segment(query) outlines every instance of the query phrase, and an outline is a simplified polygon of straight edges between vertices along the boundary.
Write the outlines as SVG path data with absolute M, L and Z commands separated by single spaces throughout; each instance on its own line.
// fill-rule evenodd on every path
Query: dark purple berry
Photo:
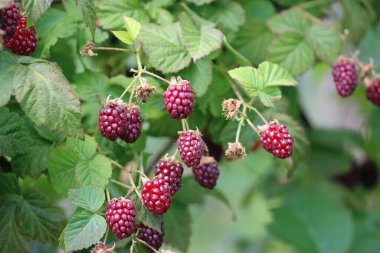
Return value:
M 182 160 L 186 165 L 186 166 L 190 167 L 199 165 L 202 155 L 206 147 L 204 142 L 201 137 L 200 133 L 197 131 L 189 130 L 185 132 L 181 132 L 179 137 L 177 141 L 178 147 L 179 152 Z
M 99 113 L 98 123 L 100 132 L 102 136 L 106 138 L 114 141 L 121 135 L 126 132 L 127 120 L 126 111 L 124 106 L 118 105 L 111 101 L 101 109 Z
M 378 106 L 380 106 L 380 78 L 378 77 L 370 81 L 370 84 L 367 86 L 366 91 L 367 98 L 373 103 Z
M 176 161 L 174 157 L 170 157 L 166 156 L 160 160 L 155 166 L 155 176 L 161 176 L 162 179 L 168 184 L 170 188 L 170 192 L 172 196 L 178 191 L 181 186 L 182 182 L 183 167 L 182 166 L 178 161 Z
M 18 24 L 15 32 L 11 37 L 4 40 L 6 47 L 10 49 L 13 52 L 20 55 L 29 55 L 33 53 L 35 51 L 36 47 L 36 32 L 34 28 L 35 27 L 31 27 L 27 29 L 26 30 L 27 20 L 27 16 L 23 16 L 18 20 Z
M 123 198 L 118 199 L 114 199 L 109 202 L 107 208 L 106 215 L 106 219 L 108 226 L 119 239 L 123 239 L 129 237 L 133 232 L 135 228 L 135 220 L 136 212 L 134 203 L 130 200 Z
M 213 157 L 207 157 L 203 156 L 200 163 L 198 166 L 192 167 L 193 174 L 196 181 L 202 186 L 209 189 L 213 189 L 216 185 L 219 175 L 219 171 L 218 164 Z
M 332 68 L 332 73 L 338 94 L 343 97 L 347 97 L 351 95 L 354 91 L 357 85 L 357 79 L 356 68 L 355 64 L 352 60 L 344 58 L 339 58 Z
M 164 236 L 164 232 L 161 233 L 149 227 L 142 224 L 141 223 L 138 227 L 138 232 L 137 237 L 149 245 L 156 250 L 159 250 L 163 242 Z M 149 252 L 153 252 L 153 250 L 147 247 L 146 247 Z
M 5 33 L 5 38 L 9 38 L 12 37 L 16 30 L 18 21 L 20 18 L 20 11 L 18 7 L 15 2 L 11 2 L 8 6 L 0 10 L 2 21 L 0 25 L 0 29 L 2 29 Z
M 120 136 L 121 139 L 128 143 L 134 143 L 139 137 L 141 133 L 142 125 L 142 118 L 140 114 L 140 108 L 137 106 L 133 104 L 127 104 L 126 107 L 126 123 L 125 130 Z

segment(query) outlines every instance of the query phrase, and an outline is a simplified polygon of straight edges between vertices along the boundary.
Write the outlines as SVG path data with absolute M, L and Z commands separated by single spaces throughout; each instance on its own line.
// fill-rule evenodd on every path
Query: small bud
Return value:
M 242 103 L 241 102 L 241 101 L 234 99 L 228 99 L 223 101 L 222 106 L 223 113 L 226 118 L 230 120 L 235 119 L 235 118 Z
M 246 154 L 245 147 L 240 144 L 242 143 L 238 142 L 233 142 L 235 143 L 228 143 L 228 148 L 225 152 L 225 157 L 229 160 L 234 160 L 241 159 L 246 156 Z
M 114 252 L 115 244 L 113 247 L 109 248 L 107 248 L 107 247 L 103 242 L 99 241 L 95 247 L 91 250 L 91 253 L 115 253 L 115 250 Z
M 153 86 L 151 86 L 145 78 L 142 78 L 144 84 L 136 87 L 136 96 L 137 100 L 141 101 L 142 103 L 146 103 L 147 99 L 151 93 L 155 92 L 156 90 L 157 89 Z
M 91 50 L 95 47 L 95 43 L 93 42 L 88 42 L 83 50 L 80 51 L 80 53 L 83 57 L 92 56 L 96 56 L 98 55 Z

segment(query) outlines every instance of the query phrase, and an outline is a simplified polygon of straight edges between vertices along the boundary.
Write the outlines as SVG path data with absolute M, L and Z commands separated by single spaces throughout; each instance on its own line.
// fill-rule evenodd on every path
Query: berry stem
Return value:
M 138 238 L 136 238 L 139 242 L 143 244 L 153 251 L 155 253 L 161 253 L 158 251 L 154 248 L 144 241 Z
M 110 193 L 108 187 L 106 188 L 106 192 L 107 202 L 109 202 L 111 200 L 110 195 Z
M 245 101 L 243 97 L 235 84 L 231 81 L 230 83 L 235 93 L 239 99 L 244 105 L 245 103 Z
M 119 99 L 122 99 L 129 89 L 133 86 L 137 79 L 135 77 L 132 82 L 131 82 L 120 96 Z
M 260 136 L 260 132 L 248 118 L 246 118 L 247 123 L 248 123 L 253 130 Z
M 244 118 L 242 117 L 239 122 L 238 128 L 237 130 L 235 142 L 239 142 L 239 139 L 241 131 L 242 126 L 244 122 Z
M 183 119 L 181 120 L 182 126 L 182 128 L 185 133 L 186 131 L 186 127 L 185 120 Z
M 141 202 L 142 200 L 141 196 L 140 194 L 136 187 L 136 186 L 132 177 L 130 173 L 128 173 L 128 176 L 135 191 L 135 192 L 138 196 L 140 200 Z
M 143 69 L 142 72 L 144 74 L 146 74 L 151 76 L 164 82 L 170 85 L 170 81 L 160 76 L 148 71 L 145 69 Z
M 135 51 L 133 50 L 120 48 L 106 47 L 93 47 L 92 50 L 107 51 L 118 51 L 122 52 L 135 53 Z
M 229 44 L 226 37 L 224 35 L 223 37 L 223 42 L 226 47 L 240 62 L 245 65 L 252 66 L 251 62 L 246 58 L 239 52 Z
M 134 186 L 130 186 L 126 184 L 125 184 L 113 179 L 109 180 L 114 183 L 124 187 L 128 189 L 134 188 L 132 187 Z
M 106 233 L 104 239 L 103 243 L 104 243 L 105 246 L 107 241 L 108 236 L 109 228 L 107 227 Z
M 120 164 L 117 162 L 113 160 L 111 160 L 111 163 L 118 167 L 122 169 L 124 169 L 124 167 Z
M 263 121 L 266 125 L 270 125 L 269 124 L 263 115 L 254 107 L 248 104 L 245 104 L 245 106 L 249 109 L 254 111 Z
M 132 239 L 132 243 L 130 249 L 130 253 L 133 253 L 135 244 L 136 244 L 135 236 L 133 234 Z

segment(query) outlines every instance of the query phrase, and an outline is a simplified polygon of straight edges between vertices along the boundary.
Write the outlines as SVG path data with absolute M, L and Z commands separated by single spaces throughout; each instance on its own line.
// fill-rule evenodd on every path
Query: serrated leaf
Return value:
M 23 224 L 25 231 L 34 238 L 36 238 L 43 243 L 49 242 L 54 243 L 56 242 L 56 239 L 59 235 L 62 228 L 63 222 L 63 214 L 60 209 L 55 207 L 50 203 L 48 199 L 36 191 L 30 188 L 23 193 L 23 197 L 18 203 L 18 214 Z
M 348 251 L 350 246 L 353 235 L 353 224 L 349 212 L 333 203 L 328 200 L 324 197 L 309 193 L 302 193 L 297 195 L 282 207 L 273 210 L 273 221 L 269 226 L 270 233 L 280 239 L 295 246 L 299 252 L 318 253 L 344 253 Z
M 105 232 L 107 227 L 105 219 L 101 216 L 90 212 L 85 210 L 75 213 L 69 222 L 65 229 L 64 238 L 65 250 L 70 251 L 81 250 L 79 249 L 87 248 L 99 241 Z
M 314 50 L 316 55 L 321 59 L 327 63 L 330 64 L 334 63 L 340 51 L 342 44 L 342 42 L 337 31 L 329 27 L 324 26 L 320 25 L 313 25 L 308 30 L 306 35 L 306 39 L 311 46 Z
M 26 5 L 25 7 L 28 19 L 28 27 L 33 26 L 42 15 L 47 11 L 50 6 L 52 2 L 52 0 L 27 0 Z
M 85 186 L 98 186 L 103 187 L 108 184 L 108 181 L 111 176 L 112 172 L 112 168 L 111 163 L 109 159 L 101 155 L 97 155 L 89 160 L 80 160 L 76 165 L 75 172 L 75 176 L 76 180 L 80 185 Z
M 83 136 L 83 131 L 80 124 L 80 103 L 69 83 L 58 66 L 54 64 L 46 62 L 36 62 L 27 66 L 18 68 L 14 76 L 13 86 L 16 100 L 20 103 L 21 107 L 30 119 L 36 124 L 40 126 L 45 126 L 52 130 L 56 130 L 71 136 L 75 136 L 79 137 Z
M 265 89 L 259 94 L 259 98 L 263 105 L 267 106 L 268 107 L 274 106 L 274 102 L 280 99 L 281 99 L 281 90 L 277 87 L 269 87 Z
M 17 179 L 16 175 L 13 173 L 1 173 L 0 176 L 0 183 L 2 186 L 0 189 L 0 197 L 9 194 L 20 194 L 20 190 Z
M 80 7 L 84 22 L 91 32 L 93 40 L 95 39 L 96 21 L 96 17 L 94 0 L 76 0 L 76 1 Z
M 139 22 L 132 18 L 128 17 L 124 17 L 124 26 L 126 29 L 131 38 L 132 38 L 133 42 L 135 42 L 139 34 L 141 29 L 141 25 Z
M 94 137 L 89 137 L 91 136 L 86 135 L 84 140 L 82 140 L 75 138 L 68 138 L 66 144 L 67 148 L 75 153 L 79 158 L 84 160 L 92 158 L 95 154 L 97 149 L 97 144 Z
M 165 242 L 170 244 L 179 249 L 185 252 L 187 251 L 189 245 L 192 232 L 191 226 L 192 220 L 191 215 L 187 206 L 173 202 L 170 211 L 164 216 L 165 238 Z
M 69 193 L 69 197 L 74 205 L 85 209 L 89 211 L 95 212 L 96 211 L 101 207 L 105 200 L 105 196 L 104 191 L 102 188 L 96 187 L 91 187 L 85 186 L 87 187 L 83 187 L 75 189 L 70 189 Z
M 180 76 L 184 79 L 188 80 L 191 84 L 191 86 L 198 97 L 203 96 L 206 92 L 208 88 L 212 81 L 212 66 L 213 66 L 211 61 L 207 59 L 201 59 L 180 72 L 177 74 Z
M 268 60 L 272 62 L 276 63 L 288 70 L 291 74 L 295 75 L 299 75 L 303 73 L 311 67 L 315 59 L 314 55 L 313 50 L 309 45 L 306 40 L 305 36 L 295 33 L 285 33 L 273 41 L 269 48 Z
M 180 28 L 179 23 L 176 23 L 162 26 L 151 24 L 147 25 L 143 25 L 140 35 L 140 39 L 143 44 L 144 51 L 148 56 L 149 60 L 153 67 L 165 73 L 169 73 L 176 72 L 183 69 L 189 65 L 191 61 L 191 57 L 182 41 L 180 37 Z
M 17 61 L 16 57 L 8 52 L 4 51 L 5 52 L 0 52 L 0 84 L 1 82 L 0 89 L 0 107 L 6 105 L 8 102 L 12 94 L 12 87 L 14 70 L 18 67 L 15 65 Z
M 128 32 L 124 31 L 112 31 L 113 34 L 122 42 L 126 44 L 132 45 L 133 43 L 134 45 L 134 40 L 130 35 Z
M 151 213 L 144 207 L 142 207 L 139 213 L 137 220 L 147 226 L 157 231 L 162 231 L 162 221 L 163 223 L 162 217 Z M 139 201 L 138 199 L 137 201 Z
M 192 57 L 194 61 L 196 61 L 208 55 L 212 52 L 220 48 L 222 44 L 223 39 L 223 35 L 221 31 L 214 28 L 214 23 L 206 22 L 197 17 L 192 16 L 184 12 L 180 14 L 180 21 L 182 36 L 187 49 Z
M 29 129 L 25 125 L 24 121 L 18 114 L 13 112 L 9 112 L 8 108 L 0 108 L 0 155 L 9 156 L 14 156 L 17 154 L 24 153 L 29 150 L 33 142 L 31 138 Z
M 275 33 L 283 34 L 284 33 L 293 32 L 301 34 L 305 33 L 310 27 L 311 26 L 311 22 L 307 16 L 303 11 L 299 10 L 292 9 L 290 10 L 284 11 L 274 16 L 266 22 L 271 30 Z

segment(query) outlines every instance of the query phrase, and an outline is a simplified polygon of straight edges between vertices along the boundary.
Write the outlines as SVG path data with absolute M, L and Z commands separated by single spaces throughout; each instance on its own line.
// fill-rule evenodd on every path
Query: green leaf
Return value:
M 257 69 L 250 67 L 242 67 L 231 70 L 228 72 L 230 76 L 241 84 L 242 86 L 252 98 L 258 96 L 264 105 L 268 106 L 272 106 L 274 101 L 279 99 L 281 96 L 281 92 L 277 86 L 293 86 L 297 84 L 296 80 L 286 71 L 282 68 L 275 64 L 267 62 L 262 62 Z
M 94 0 L 76 0 L 80 7 L 84 22 L 91 32 L 93 40 L 95 39 L 96 21 L 96 17 Z
M 198 97 L 203 96 L 206 92 L 212 80 L 212 63 L 210 60 L 206 59 L 201 59 L 180 72 L 177 74 L 180 76 L 184 79 L 188 80 L 191 84 L 192 87 L 194 91 Z
M 20 104 L 22 108 L 29 118 L 33 120 L 36 125 L 45 126 L 52 130 L 56 130 L 71 136 L 75 136 L 79 137 L 83 136 L 83 131 L 80 124 L 80 104 L 78 99 L 71 86 L 58 66 L 54 64 L 45 62 L 38 62 L 30 64 L 26 67 L 20 67 L 15 74 L 13 86 L 16 99 Z
M 28 234 L 37 239 L 43 243 L 50 242 L 54 244 L 62 229 L 63 221 L 63 214 L 60 209 L 55 207 L 50 203 L 48 199 L 36 191 L 30 188 L 23 194 L 23 198 L 18 203 L 18 210 L 20 218 L 23 224 L 23 228 Z
M 47 11 L 50 6 L 52 2 L 52 0 L 27 0 L 26 5 L 25 7 L 28 19 L 28 27 L 33 26 L 42 15 Z
M 214 0 L 187 0 L 187 2 L 191 3 L 195 3 L 194 4 L 199 6 L 212 3 Z
M 79 249 L 87 248 L 99 241 L 105 232 L 107 227 L 105 219 L 101 216 L 97 214 L 94 214 L 88 211 L 84 210 L 76 213 L 74 215 L 69 222 L 65 229 L 64 236 L 65 250 L 70 251 L 81 250 Z
M 8 108 L 0 108 L 0 155 L 9 156 L 14 156 L 17 154 L 24 153 L 30 149 L 32 144 L 32 141 L 29 130 L 26 126 L 24 121 L 17 113 L 9 112 Z
M 0 189 L 0 197 L 9 194 L 20 194 L 20 189 L 18 184 L 17 177 L 12 173 L 1 173 L 0 176 L 0 183 L 2 187 Z
M 165 238 L 165 242 L 170 244 L 182 251 L 186 252 L 189 246 L 191 236 L 192 232 L 191 227 L 192 219 L 191 215 L 187 206 L 173 202 L 171 208 L 170 212 L 169 212 L 164 216 Z
M 137 220 L 147 226 L 157 231 L 162 231 L 162 217 L 151 213 L 144 207 L 142 207 L 138 215 Z M 141 200 L 136 200 L 139 201 Z
M 107 82 L 111 82 L 112 79 L 109 81 L 107 76 L 103 74 L 92 72 L 88 70 L 84 72 L 74 76 L 74 83 L 76 87 L 76 90 L 81 100 L 86 101 L 90 101 L 94 102 L 99 103 L 98 97 L 105 98 L 108 96 L 107 89 L 108 84 Z M 117 76 L 121 78 L 125 78 L 125 83 L 127 84 L 131 81 L 124 76 Z M 92 83 L 89 87 L 88 83 Z
M 74 138 L 68 138 L 66 144 L 68 149 L 74 152 L 79 158 L 84 160 L 92 158 L 95 154 L 97 149 L 97 144 L 94 137 L 89 137 L 91 136 L 86 135 L 84 140 L 82 140 Z
M 135 42 L 139 34 L 141 29 L 141 25 L 139 22 L 132 18 L 128 17 L 124 17 L 124 25 L 127 31 L 131 38 L 132 38 L 133 42 Z
M 273 41 L 269 48 L 268 60 L 272 62 L 276 63 L 288 70 L 291 74 L 295 75 L 299 75 L 303 73 L 311 67 L 315 59 L 314 55 L 313 50 L 309 45 L 304 36 L 296 33 L 285 33 Z
M 85 209 L 89 211 L 95 212 L 96 211 L 101 207 L 105 200 L 105 195 L 103 189 L 98 187 L 82 187 L 80 188 L 74 189 L 70 189 L 69 192 L 69 197 L 74 205 Z
M 267 21 L 267 24 L 271 30 L 275 33 L 281 34 L 291 32 L 303 34 L 310 28 L 311 22 L 306 13 L 298 9 L 289 9 L 291 10 L 281 12 L 281 13 L 276 15 Z
M 113 34 L 122 42 L 126 44 L 130 44 L 130 45 L 134 44 L 134 40 L 130 35 L 128 32 L 124 31 L 112 31 Z
M 112 174 L 112 168 L 111 163 L 109 159 L 105 157 L 100 155 L 96 155 L 96 156 L 89 160 L 81 160 L 76 164 L 75 173 L 75 177 L 77 182 L 84 186 L 99 186 L 104 188 L 108 183 L 108 181 Z
M 0 107 L 6 105 L 8 102 L 12 94 L 12 90 L 13 78 L 14 70 L 16 67 L 15 65 L 17 61 L 16 57 L 8 52 L 4 51 L 5 52 L 0 52 L 0 84 L 1 82 L 0 89 Z
M 343 253 L 348 252 L 353 236 L 353 224 L 349 212 L 341 207 L 329 201 L 324 197 L 309 193 L 300 193 L 283 206 L 277 209 L 273 210 L 273 221 L 269 226 L 270 233 L 280 239 L 295 246 L 299 252 L 318 253 Z
M 221 31 L 214 28 L 214 24 L 206 21 L 202 20 L 194 14 L 192 16 L 184 12 L 180 14 L 180 21 L 182 36 L 187 49 L 194 61 L 196 61 L 208 55 L 212 52 L 220 48 L 221 48 L 223 37 L 223 35 Z
M 313 25 L 308 30 L 306 35 L 306 39 L 310 45 L 311 45 L 315 52 L 318 57 L 327 63 L 330 64 L 334 63 L 340 51 L 342 44 L 339 34 L 336 30 L 329 27 L 324 26 L 320 25 Z
M 65 12 L 54 8 L 50 8 L 42 17 L 36 24 L 36 29 L 40 38 L 41 38 L 38 42 L 36 51 L 33 55 L 38 55 L 39 57 L 46 58 L 50 58 L 50 48 L 56 44 L 58 40 L 63 38 L 67 38 L 74 35 L 77 29 L 77 25 L 74 20 L 69 17 Z
M 151 24 L 147 25 L 143 25 L 140 35 L 140 39 L 142 42 L 144 51 L 148 56 L 150 62 L 156 69 L 161 71 L 164 73 L 168 73 L 177 72 L 183 69 L 189 65 L 191 61 L 191 57 L 182 41 L 180 37 L 180 28 L 179 23 L 176 23 L 162 26 Z

